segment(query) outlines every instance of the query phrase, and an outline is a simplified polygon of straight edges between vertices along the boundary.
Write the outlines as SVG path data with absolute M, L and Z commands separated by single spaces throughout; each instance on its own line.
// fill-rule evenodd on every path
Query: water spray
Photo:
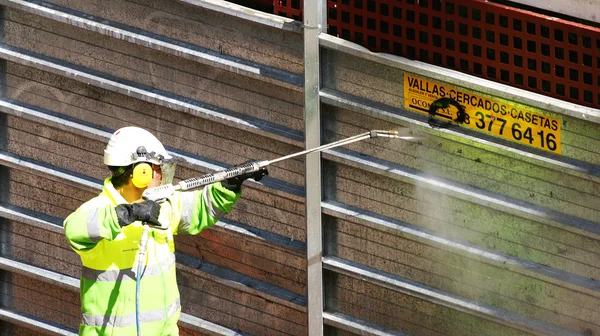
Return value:
M 224 170 L 206 174 L 199 177 L 192 178 L 181 181 L 175 185 L 171 184 L 146 189 L 141 197 L 147 200 L 159 201 L 167 198 L 172 195 L 175 191 L 184 191 L 201 187 L 244 174 L 256 172 L 274 163 L 290 159 L 296 157 L 316 152 L 320 152 L 325 150 L 376 137 L 400 139 L 407 141 L 414 141 L 420 138 L 408 134 L 409 130 L 404 127 L 401 131 L 407 135 L 402 134 L 398 131 L 392 131 L 374 130 L 360 134 L 314 148 L 291 154 L 272 160 L 265 160 L 252 162 L 237 166 L 232 167 Z

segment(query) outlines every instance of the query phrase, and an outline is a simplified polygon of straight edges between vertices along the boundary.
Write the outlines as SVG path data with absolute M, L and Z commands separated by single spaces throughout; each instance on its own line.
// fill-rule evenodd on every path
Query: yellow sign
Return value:
M 405 74 L 404 79 L 404 104 L 406 108 L 419 112 L 429 114 L 432 103 L 437 106 L 435 116 L 450 121 L 454 121 L 466 127 L 554 153 L 561 154 L 561 134 L 562 120 L 527 110 L 510 103 L 485 97 L 442 84 Z M 461 117 L 458 110 L 455 106 L 463 106 L 465 115 Z M 452 104 L 448 104 L 451 100 Z

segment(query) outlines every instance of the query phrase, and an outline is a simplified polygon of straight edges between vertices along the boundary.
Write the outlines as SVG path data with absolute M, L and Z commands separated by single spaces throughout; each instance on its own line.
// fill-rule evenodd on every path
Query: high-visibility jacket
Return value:
M 87 336 L 125 336 L 136 335 L 136 281 L 138 249 L 143 227 L 139 221 L 122 228 L 118 222 L 114 206 L 128 203 L 114 188 L 109 178 L 106 178 L 102 193 L 85 203 L 64 220 L 65 235 L 71 247 L 80 255 L 83 267 L 80 283 L 82 318 L 78 335 Z M 223 187 L 219 182 L 197 191 L 189 192 L 177 192 L 161 205 L 159 220 L 165 229 L 151 227 L 140 285 L 140 322 L 143 336 L 162 335 L 178 335 L 177 323 L 180 313 L 180 298 L 177 286 L 173 236 L 179 233 L 196 234 L 217 222 L 220 216 L 230 212 L 240 195 Z

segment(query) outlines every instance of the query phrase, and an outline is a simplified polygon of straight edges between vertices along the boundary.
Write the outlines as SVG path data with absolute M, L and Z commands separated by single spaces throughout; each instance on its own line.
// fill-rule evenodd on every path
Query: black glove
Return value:
M 266 167 L 264 167 L 259 170 L 255 172 L 250 173 L 246 173 L 241 175 L 230 178 L 224 181 L 222 181 L 222 185 L 226 188 L 235 192 L 239 192 L 241 190 L 241 186 L 244 181 L 251 178 L 258 182 L 266 175 L 268 175 L 268 171 Z
M 132 223 L 138 220 L 156 226 L 162 226 L 158 220 L 160 209 L 160 205 L 154 201 L 149 200 L 147 201 L 130 204 L 121 204 L 115 207 L 119 224 L 123 227 Z

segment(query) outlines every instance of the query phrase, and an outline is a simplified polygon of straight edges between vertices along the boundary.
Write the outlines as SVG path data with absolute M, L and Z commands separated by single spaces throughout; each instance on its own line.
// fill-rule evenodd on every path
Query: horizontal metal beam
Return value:
M 420 75 L 447 83 L 457 85 L 526 105 L 596 123 L 600 123 L 600 109 L 583 106 L 539 94 L 503 84 L 494 82 L 452 70 L 426 63 L 411 60 L 390 54 L 372 52 L 359 45 L 328 34 L 320 34 L 320 43 L 323 47 L 387 66 L 401 69 L 407 72 Z
M 88 126 L 80 122 L 73 118 L 66 119 L 59 116 L 59 114 L 41 109 L 35 109 L 21 105 L 17 101 L 0 98 L 0 112 L 42 124 L 50 127 L 98 141 L 107 142 L 113 133 Z M 283 197 L 298 199 L 303 196 L 303 191 L 301 187 L 285 182 L 271 178 L 265 178 L 259 183 L 252 180 L 247 182 L 257 187 L 266 189 L 263 185 L 267 187 L 272 191 Z M 172 156 L 178 158 L 178 164 L 186 167 L 211 171 L 217 171 L 225 169 L 229 167 L 228 165 L 179 152 L 168 150 Z M 23 162 L 27 165 L 27 161 L 20 159 L 16 159 L 12 154 L 0 152 L 4 156 L 0 157 L 0 162 L 4 162 L 9 166 L 14 166 L 19 160 Z M 81 178 L 72 173 L 76 180 L 81 182 Z
M 320 91 L 321 101 L 325 104 L 345 109 L 370 116 L 375 118 L 392 122 L 396 122 L 406 123 L 412 126 L 414 125 L 416 130 L 425 134 L 447 134 L 455 137 L 456 141 L 460 141 L 467 144 L 475 142 L 488 146 L 489 150 L 522 160 L 549 167 L 557 168 L 570 173 L 573 171 L 596 176 L 600 176 L 600 167 L 588 163 L 562 157 L 559 158 L 540 155 L 521 149 L 518 144 L 505 142 L 506 143 L 496 141 L 502 141 L 490 136 L 479 134 L 475 136 L 466 133 L 459 129 L 455 129 L 433 128 L 428 124 L 426 116 L 422 116 L 422 121 L 405 116 L 402 110 L 396 108 L 353 96 L 333 90 L 324 88 Z
M 275 81 L 280 86 L 302 91 L 303 76 L 229 56 L 167 37 L 148 32 L 138 30 L 101 18 L 94 17 L 88 14 L 84 16 L 71 10 L 49 3 L 35 3 L 23 0 L 0 0 L 0 4 L 80 28 L 145 47 L 187 59 L 219 69 L 258 79 Z
M 58 286 L 67 290 L 79 290 L 79 280 L 72 277 L 67 276 L 41 268 L 5 258 L 0 257 L 0 269 L 6 271 L 17 273 L 48 283 Z M 214 336 L 231 336 L 238 335 L 243 336 L 249 334 L 241 334 L 235 331 L 185 313 L 181 313 L 180 318 L 181 325 L 187 328 L 195 330 L 207 335 Z M 2 309 L 0 309 L 0 318 L 9 322 L 20 325 L 33 330 L 38 330 L 56 335 L 77 335 L 57 327 L 53 327 L 36 320 Z
M 181 313 L 179 321 L 179 325 L 187 329 L 197 331 L 202 333 L 202 335 L 209 336 L 250 336 L 250 334 L 238 332 L 221 326 L 189 314 Z
M 88 180 L 74 174 L 70 174 L 50 166 L 41 164 L 18 156 L 14 154 L 0 150 L 0 165 L 2 165 L 20 170 L 26 170 L 31 173 L 38 176 L 42 176 L 49 179 L 62 182 L 78 188 L 91 191 L 100 191 L 102 188 L 102 184 Z
M 266 300 L 273 301 L 291 308 L 303 310 L 306 303 L 305 297 L 282 288 L 220 266 L 211 264 L 192 256 L 177 252 L 177 264 L 201 271 L 211 276 L 215 281 L 236 289 L 261 297 Z M 11 259 L 0 257 L 0 269 L 8 270 L 30 276 L 42 281 L 49 282 L 66 289 L 79 288 L 79 281 L 67 276 L 35 266 L 23 264 Z M 37 217 L 33 217 L 34 211 L 8 206 L 0 205 L 0 217 L 30 225 L 53 232 L 64 233 L 64 228 L 42 218 L 46 215 L 41 214 Z M 233 227 L 237 227 L 232 220 L 225 223 L 219 221 L 214 225 L 225 231 L 231 231 Z M 258 236 L 254 234 L 247 237 L 264 241 L 265 235 Z M 280 244 L 279 248 L 283 248 L 292 253 L 298 253 Z M 243 230 L 232 230 L 241 235 L 245 234 Z M 272 242 L 267 240 L 268 244 L 278 245 L 279 241 Z
M 379 227 L 382 231 L 393 232 L 408 239 L 456 254 L 465 256 L 493 266 L 542 281 L 600 298 L 600 282 L 595 280 L 552 267 L 544 265 L 525 259 L 516 257 L 464 241 L 458 241 L 446 238 L 426 229 L 390 218 L 346 205 L 332 200 L 327 200 L 322 203 L 323 211 L 327 215 L 356 223 L 362 226 Z
M 361 320 L 351 316 L 337 312 L 333 312 L 323 311 L 323 318 L 324 324 L 335 327 L 342 330 L 348 331 L 361 336 L 408 336 L 408 335 L 400 332 L 384 328 L 367 321 Z
M 453 197 L 483 206 L 528 218 L 549 225 L 590 237 L 600 238 L 600 226 L 594 222 L 523 201 L 445 179 L 433 177 L 407 167 L 348 150 L 340 149 L 336 150 L 327 150 L 323 153 L 325 159 L 349 165 L 367 171 L 410 183 Z
M 16 313 L 6 309 L 0 309 L 0 320 L 6 321 L 12 324 L 21 326 L 27 329 L 35 331 L 43 334 L 50 335 L 76 336 L 78 333 L 63 329 L 58 327 L 30 317 L 22 314 Z
M 281 16 L 270 14 L 245 7 L 229 2 L 218 0 L 176 0 L 178 1 L 233 16 L 249 21 L 265 25 L 300 34 L 302 34 L 302 27 L 301 22 L 291 19 L 285 18 Z
M 8 258 L 0 257 L 0 269 L 11 272 L 21 274 L 34 279 L 60 287 L 67 290 L 79 290 L 79 279 L 64 275 L 53 271 L 19 262 Z
M 74 187 L 94 192 L 99 192 L 104 188 L 102 184 L 98 183 L 79 177 L 73 173 L 62 170 L 53 169 L 53 167 L 25 159 L 11 153 L 8 153 L 0 150 L 0 165 L 9 167 L 20 170 L 46 178 L 68 184 Z M 305 253 L 306 249 L 305 243 L 270 232 L 255 228 L 251 228 L 243 224 L 226 219 L 222 219 L 216 223 L 214 228 L 226 232 L 234 232 L 243 236 L 249 239 L 253 239 L 285 249 L 289 253 Z M 19 220 L 25 220 L 34 225 L 45 229 L 62 230 L 62 227 L 50 226 L 52 223 L 45 221 L 39 217 L 35 217 L 20 213 L 14 209 L 0 205 L 0 217 Z
M 550 335 L 557 336 L 580 336 L 581 334 L 540 321 L 488 305 L 474 302 L 440 290 L 387 273 L 335 257 L 323 257 L 323 263 L 325 269 L 339 273 L 418 298 L 430 302 L 485 319 L 503 325 L 537 335 L 544 336 Z
M 37 54 L 30 51 L 0 43 L 0 58 L 16 63 L 52 73 L 130 97 L 213 121 L 264 136 L 264 137 L 301 147 L 303 147 L 303 134 L 298 131 L 279 125 L 259 119 L 207 105 L 205 103 L 125 80 L 116 78 L 112 76 L 56 59 Z
M 596 0 L 572 0 L 568 1 L 560 0 L 510 0 L 511 2 L 524 5 L 538 8 L 542 10 L 570 16 L 593 22 L 600 23 L 600 1 Z M 506 4 L 506 1 L 501 1 L 493 0 L 490 2 L 496 2 Z

